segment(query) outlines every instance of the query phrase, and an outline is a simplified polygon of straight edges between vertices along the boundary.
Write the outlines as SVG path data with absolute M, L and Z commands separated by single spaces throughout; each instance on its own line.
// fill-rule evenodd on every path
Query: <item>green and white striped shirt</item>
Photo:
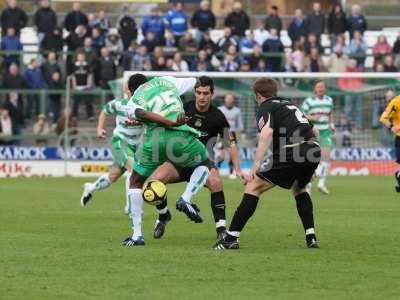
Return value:
M 329 116 L 333 111 L 333 101 L 331 97 L 324 95 L 322 99 L 315 97 L 309 97 L 305 99 L 301 107 L 302 112 L 306 115 L 322 114 L 317 121 L 311 121 L 315 128 L 319 130 L 326 130 L 330 128 L 330 121 Z
M 113 136 L 121 139 L 128 144 L 133 145 L 138 145 L 140 141 L 144 128 L 143 124 L 135 124 L 131 121 L 125 116 L 126 112 L 127 106 L 129 99 L 114 99 L 103 106 L 103 112 L 107 115 L 111 115 L 115 116 L 116 126 L 113 132 Z
M 156 77 L 142 85 L 137 89 L 131 98 L 129 104 L 130 107 L 126 114 L 133 116 L 135 113 L 136 109 L 140 108 L 146 111 L 158 114 L 170 120 L 175 121 L 180 114 L 184 112 L 183 105 L 180 96 L 189 90 L 193 90 L 196 83 L 196 78 L 178 78 L 170 76 L 166 76 L 164 77 Z M 185 131 L 199 137 L 201 132 L 185 124 L 168 128 L 172 130 Z M 152 131 L 155 127 L 159 127 L 159 124 L 146 123 L 146 130 Z

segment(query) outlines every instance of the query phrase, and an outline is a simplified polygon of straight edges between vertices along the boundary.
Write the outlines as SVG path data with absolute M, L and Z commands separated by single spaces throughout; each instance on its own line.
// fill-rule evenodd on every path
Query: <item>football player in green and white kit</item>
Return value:
M 125 170 L 130 171 L 132 166 L 136 149 L 141 140 L 143 129 L 142 123 L 132 119 L 128 119 L 125 115 L 129 98 L 126 99 L 114 100 L 105 105 L 99 117 L 97 133 L 100 138 L 104 138 L 106 133 L 104 127 L 106 115 L 112 115 L 116 116 L 116 127 L 113 133 L 112 148 L 114 163 L 109 173 L 101 176 L 93 183 L 87 183 L 84 187 L 84 192 L 81 199 L 81 205 L 86 205 L 91 198 L 94 191 L 97 191 L 108 187 L 120 177 L 124 174 Z M 133 190 L 134 197 L 127 196 L 128 200 L 127 202 L 129 215 L 132 220 L 132 226 L 133 232 L 132 237 L 124 241 L 124 245 L 131 246 L 144 245 L 141 227 L 143 200 L 141 194 L 141 189 Z M 168 120 L 154 113 L 149 112 L 142 115 L 144 120 L 156 122 L 164 126 L 176 126 L 185 122 L 183 117 L 179 115 L 175 121 Z M 126 182 L 126 190 L 129 191 L 129 176 Z M 178 92 L 183 93 L 187 90 L 181 88 Z M 192 192 L 190 196 L 193 196 L 200 188 Z M 131 97 L 130 90 L 125 92 Z
M 329 191 L 326 186 L 326 180 L 329 170 L 330 152 L 333 144 L 332 140 L 332 136 L 335 131 L 333 116 L 333 102 L 332 98 L 326 95 L 326 86 L 324 82 L 320 80 L 315 83 L 314 88 L 314 92 L 315 96 L 306 98 L 302 105 L 301 109 L 308 119 L 319 132 L 319 141 L 321 149 L 321 161 L 318 168 L 317 174 L 319 175 L 318 188 L 319 191 L 324 194 L 329 194 Z
M 209 174 L 208 165 L 209 163 L 207 149 L 197 138 L 201 135 L 198 131 L 185 124 L 172 127 L 161 127 L 160 125 L 143 120 L 149 112 L 160 116 L 174 122 L 180 115 L 184 114 L 183 105 L 180 98 L 181 90 L 192 90 L 196 82 L 195 78 L 156 77 L 148 81 L 143 74 L 135 74 L 129 79 L 128 86 L 131 91 L 135 91 L 129 103 L 131 106 L 126 115 L 131 119 L 147 122 L 142 142 L 136 152 L 131 179 L 131 189 L 140 189 L 144 182 L 157 168 L 165 162 L 170 162 L 177 168 L 191 170 L 191 175 L 185 191 L 176 203 L 177 210 L 184 212 L 191 221 L 202 222 L 197 206 L 191 203 L 191 198 L 205 183 Z M 160 214 L 164 214 L 168 211 L 166 200 L 156 208 Z
M 84 190 L 81 197 L 81 206 L 85 206 L 91 199 L 94 192 L 107 188 L 116 181 L 127 171 L 130 173 L 132 167 L 134 154 L 139 143 L 144 128 L 143 124 L 127 119 L 124 115 L 124 111 L 123 107 L 127 104 L 131 95 L 129 91 L 126 88 L 125 93 L 129 96 L 121 99 L 115 99 L 104 105 L 98 119 L 97 133 L 97 137 L 102 139 L 106 138 L 105 123 L 107 116 L 111 115 L 115 116 L 116 125 L 113 133 L 111 142 L 112 146 L 111 148 L 113 156 L 113 163 L 108 173 L 101 175 L 94 183 L 84 183 Z M 128 213 L 129 202 L 127 197 L 125 212 Z M 129 175 L 126 181 L 127 191 L 129 187 Z

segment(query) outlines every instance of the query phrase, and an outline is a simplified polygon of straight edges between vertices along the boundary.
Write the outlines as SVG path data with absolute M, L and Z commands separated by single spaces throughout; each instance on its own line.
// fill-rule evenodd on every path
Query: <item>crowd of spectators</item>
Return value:
M 123 70 L 147 71 L 151 70 L 162 71 L 285 72 L 354 72 L 363 70 L 367 49 L 363 36 L 368 26 L 358 4 L 351 6 L 351 11 L 347 16 L 340 4 L 334 4 L 330 11 L 323 11 L 319 2 L 313 2 L 311 11 L 306 14 L 300 9 L 296 9 L 286 29 L 277 6 L 272 6 L 263 21 L 258 21 L 252 28 L 250 18 L 239 2 L 235 2 L 223 21 L 223 37 L 214 41 L 210 31 L 217 27 L 217 19 L 207 0 L 201 1 L 199 8 L 189 17 L 182 2 L 175 2 L 168 11 L 162 12 L 155 6 L 140 25 L 126 7 L 115 24 L 111 24 L 106 12 L 89 13 L 82 11 L 79 3 L 73 3 L 71 10 L 62 21 L 50 4 L 49 0 L 40 0 L 32 21 L 37 31 L 41 55 L 31 60 L 28 66 L 21 67 L 20 56 L 15 52 L 23 49 L 20 37 L 21 30 L 27 25 L 28 16 L 17 4 L 16 0 L 7 0 L 7 6 L 1 13 L 0 19 L 2 32 L 1 45 L 1 86 L 8 89 L 59 90 L 64 88 L 66 75 L 72 75 L 73 91 L 87 91 L 96 88 L 109 89 L 108 82 L 118 77 Z M 374 60 L 373 69 L 378 72 L 397 72 L 400 62 L 400 36 L 392 46 L 382 34 L 372 49 Z M 40 114 L 40 95 L 30 95 L 25 99 L 26 107 L 21 106 L 21 96 L 10 93 L 7 97 L 8 102 L 13 101 L 19 116 L 15 131 L 23 126 L 25 118 L 35 118 Z M 85 104 L 87 118 L 92 121 L 94 114 L 92 99 L 78 94 L 74 98 L 72 116 L 78 116 L 80 104 Z M 61 96 L 50 92 L 47 112 L 54 124 L 61 116 Z M 291 49 L 285 49 L 281 39 L 282 29 L 287 30 L 291 43 Z M 321 44 L 321 35 L 326 33 L 330 38 L 330 50 L 326 51 Z M 352 89 L 349 82 L 343 82 L 343 87 Z M 139 26 L 143 38 L 139 39 Z M 16 114 L 2 107 L 10 114 Z M 347 31 L 349 38 L 344 38 Z

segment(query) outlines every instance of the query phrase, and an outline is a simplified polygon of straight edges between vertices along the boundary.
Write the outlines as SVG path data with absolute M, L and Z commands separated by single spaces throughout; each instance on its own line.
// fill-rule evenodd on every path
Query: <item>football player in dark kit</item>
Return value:
M 254 165 L 248 177 L 244 195 L 240 204 L 236 210 L 226 236 L 218 240 L 214 247 L 219 250 L 228 249 L 239 249 L 239 235 L 255 211 L 261 194 L 276 186 L 291 190 L 296 202 L 298 213 L 303 225 L 306 237 L 306 244 L 308 248 L 318 248 L 314 227 L 313 208 L 310 196 L 306 190 L 306 186 L 310 181 L 320 161 L 321 150 L 314 134 L 312 126 L 299 109 L 288 101 L 277 96 L 277 84 L 272 78 L 262 77 L 255 81 L 253 88 L 258 105 L 257 118 L 258 129 L 260 133 L 258 144 L 254 160 Z M 272 155 L 263 163 L 267 149 L 271 149 Z
M 230 149 L 235 172 L 241 177 L 240 162 L 237 145 L 236 133 L 229 131 L 229 124 L 223 113 L 215 106 L 211 103 L 214 92 L 214 83 L 211 77 L 201 76 L 198 80 L 195 86 L 195 101 L 189 102 L 184 105 L 185 115 L 189 118 L 188 125 L 200 131 L 202 135 L 199 139 L 206 147 L 209 153 L 209 156 L 213 162 L 210 168 L 210 173 L 206 187 L 211 191 L 211 206 L 216 225 L 217 234 L 226 231 L 225 202 L 222 181 L 219 174 L 218 168 L 214 165 L 215 161 L 214 147 L 217 141 L 221 140 L 224 147 Z
M 212 105 L 212 99 L 214 92 L 214 83 L 211 77 L 203 76 L 199 77 L 195 86 L 195 101 L 186 103 L 184 107 L 185 113 L 188 120 L 186 124 L 200 131 L 202 135 L 199 139 L 206 147 L 209 153 L 210 162 L 209 164 L 210 174 L 205 186 L 211 191 L 211 206 L 216 226 L 217 234 L 219 238 L 223 237 L 226 233 L 226 226 L 225 199 L 222 182 L 218 169 L 215 165 L 213 149 L 217 141 L 222 141 L 225 147 L 230 148 L 235 171 L 238 176 L 242 179 L 242 174 L 240 168 L 240 163 L 235 132 L 229 132 L 229 124 L 224 115 L 218 108 Z M 167 222 L 171 219 L 168 211 L 166 215 L 160 214 L 154 230 L 154 238 L 160 238 L 163 236 Z M 171 182 L 176 178 L 187 179 L 191 174 L 185 170 L 176 170 L 179 174 L 173 174 L 175 171 L 170 168 L 168 171 Z M 157 174 L 155 174 L 154 178 L 157 178 Z

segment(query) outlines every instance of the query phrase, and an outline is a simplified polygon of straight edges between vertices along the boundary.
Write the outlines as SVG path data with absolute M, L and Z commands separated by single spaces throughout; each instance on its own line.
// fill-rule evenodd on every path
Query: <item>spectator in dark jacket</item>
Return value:
M 21 51 L 23 48 L 21 41 L 20 43 L 20 38 L 16 34 L 15 28 L 11 27 L 10 26 L 7 30 L 6 36 L 3 37 L 1 41 L 1 50 L 6 51 Z M 8 66 L 12 63 L 20 64 L 19 63 L 19 54 L 7 54 L 4 56 L 4 60 L 6 64 L 6 66 Z
M 196 40 L 190 31 L 187 31 L 183 38 L 180 39 L 178 46 L 180 50 L 180 51 L 188 53 L 193 54 L 197 52 L 198 44 Z
M 98 65 L 95 76 L 98 81 L 98 86 L 99 86 L 103 89 L 109 89 L 108 82 L 108 81 L 113 80 L 116 78 L 116 67 L 115 62 L 111 56 L 110 57 L 110 52 L 108 48 L 104 46 L 101 50 L 101 56 L 98 62 L 97 67 Z
M 365 18 L 361 13 L 361 9 L 360 5 L 356 4 L 352 6 L 352 11 L 347 21 L 348 25 L 348 29 L 350 34 L 350 38 L 352 38 L 354 30 L 355 31 L 359 31 L 363 36 L 363 34 L 367 29 L 367 22 Z
M 125 52 L 131 44 L 131 43 L 137 39 L 137 36 L 138 32 L 136 23 L 134 17 L 129 14 L 127 9 L 129 8 L 125 7 L 122 15 L 119 19 L 117 23 L 118 30 L 122 40 Z
M 389 55 L 387 55 L 384 59 L 384 72 L 398 72 L 398 70 L 396 66 L 394 65 L 394 61 L 393 56 Z
M 64 21 L 64 28 L 69 32 L 75 32 L 75 29 L 80 25 L 82 25 L 86 27 L 88 24 L 88 20 L 87 15 L 80 11 L 80 3 L 76 2 L 74 3 L 73 4 L 72 11 L 67 14 Z
M 83 47 L 77 49 L 77 53 L 81 52 L 85 53 L 85 57 L 88 64 L 93 67 L 94 69 L 97 63 L 97 59 L 98 55 L 96 51 L 93 47 L 92 45 L 93 43 L 91 38 L 89 37 L 85 37 L 83 44 Z M 76 56 L 75 59 L 76 61 Z
M 83 46 L 85 38 L 86 38 L 87 31 L 85 27 L 82 25 L 78 25 L 73 33 L 72 31 L 65 40 L 65 42 L 68 48 L 69 49 L 67 50 L 72 52 Z
M 101 29 L 104 34 L 107 34 L 109 29 L 110 29 L 110 23 L 105 11 L 104 10 L 100 10 L 97 15 L 95 26 Z
M 295 16 L 293 20 L 291 22 L 288 27 L 288 34 L 291 40 L 292 44 L 292 48 L 294 47 L 295 43 L 299 40 L 301 36 L 305 37 L 307 36 L 304 17 L 301 9 L 296 9 L 295 12 Z
M 73 33 L 72 31 L 65 40 L 69 52 L 75 52 L 77 49 L 82 47 L 87 33 L 86 27 L 82 25 L 78 25 Z M 74 55 L 72 54 L 68 54 L 67 59 L 67 75 L 71 74 L 73 67 L 73 61 Z
M 200 50 L 198 53 L 197 57 L 194 58 L 190 65 L 190 71 L 197 72 L 213 71 L 213 68 L 209 59 L 208 58 L 207 52 L 204 50 Z
M 93 86 L 93 75 L 92 71 L 91 66 L 89 66 L 85 59 L 85 53 L 78 53 L 76 61 L 74 62 L 72 76 L 72 87 L 74 91 L 82 92 L 90 90 Z M 73 116 L 78 116 L 79 106 L 81 103 L 85 103 L 87 117 L 89 121 L 93 121 L 94 119 L 93 102 L 92 104 L 93 99 L 91 95 L 79 94 L 74 95 L 73 112 Z
M 165 24 L 163 18 L 161 17 L 161 13 L 158 7 L 156 7 L 151 10 L 151 14 L 150 16 L 146 16 L 143 21 L 141 26 L 142 30 L 143 36 L 147 36 L 147 33 L 150 32 L 154 33 L 155 37 L 155 38 L 159 44 L 163 44 L 165 29 Z
M 232 36 L 231 28 L 229 27 L 225 27 L 224 30 L 224 36 L 219 39 L 217 43 L 218 48 L 220 51 L 227 52 L 228 47 L 231 45 L 233 45 L 237 47 L 238 49 L 238 43 L 236 39 Z
M 50 83 L 52 75 L 54 72 L 58 72 L 61 73 L 61 69 L 57 61 L 57 57 L 55 52 L 52 51 L 47 54 L 47 58 L 43 63 L 41 67 L 42 71 L 42 73 L 47 84 L 47 85 Z
M 210 33 L 211 32 L 208 31 L 204 32 L 203 36 L 198 46 L 198 49 L 201 50 L 206 50 L 204 49 L 209 48 L 213 49 L 213 52 L 215 52 L 218 50 L 218 46 L 215 43 L 211 38 Z
M 260 61 L 265 59 L 262 56 L 262 47 L 259 45 L 255 45 L 253 48 L 253 52 L 251 56 L 247 58 L 250 65 L 250 67 L 252 71 L 256 71 Z
M 46 34 L 44 38 L 41 43 L 41 49 L 45 51 L 51 51 L 60 52 L 63 50 L 63 46 L 64 42 L 61 31 L 60 29 L 56 27 L 51 33 Z
M 321 10 L 321 6 L 319 2 L 314 2 L 313 5 L 313 12 L 307 16 L 306 21 L 306 28 L 307 34 L 311 33 L 315 34 L 318 40 L 320 39 L 321 34 L 323 34 L 325 30 L 325 16 L 323 12 Z
M 2 36 L 6 35 L 7 28 L 11 27 L 15 28 L 16 32 L 16 35 L 20 36 L 20 30 L 25 27 L 27 23 L 28 17 L 24 10 L 20 9 L 22 8 L 17 7 L 17 3 L 16 0 L 8 0 L 7 3 L 7 8 L 2 11 L 0 18 L 0 22 L 2 30 Z
M 242 10 L 242 4 L 239 2 L 235 2 L 233 6 L 233 11 L 229 14 L 227 16 L 225 20 L 225 25 L 226 27 L 230 27 L 232 32 L 232 35 L 239 37 L 244 37 L 245 33 L 246 30 L 250 28 L 250 21 L 249 17 L 246 12 Z
M 274 28 L 277 30 L 278 36 L 280 36 L 280 32 L 282 29 L 282 21 L 278 14 L 278 7 L 274 5 L 274 6 L 271 7 L 271 14 L 266 18 L 265 23 L 265 29 L 269 31 L 270 31 L 270 29 Z
M 284 47 L 278 35 L 277 36 L 277 31 L 274 27 L 270 31 L 270 37 L 266 40 L 262 46 L 263 52 L 268 53 L 272 53 L 276 55 L 283 54 L 284 50 Z M 268 69 L 272 72 L 277 72 L 281 71 L 282 56 L 275 56 L 273 57 L 268 57 L 266 60 L 267 69 Z
M 92 40 L 92 47 L 99 56 L 100 54 L 100 50 L 105 44 L 105 37 L 102 33 L 100 28 L 95 28 L 97 27 L 93 28 L 91 36 Z
M 319 53 L 323 53 L 323 48 L 320 43 L 320 42 L 315 34 L 311 33 L 308 36 L 306 41 L 304 47 L 305 54 L 310 54 L 310 49 L 313 48 L 318 48 L 319 52 Z
M 400 54 L 400 34 L 399 34 L 396 39 L 393 45 L 392 53 L 396 55 Z
M 144 39 L 141 41 L 141 45 L 146 47 L 148 53 L 154 52 L 153 51 L 156 46 L 160 46 L 159 42 L 156 40 L 156 36 L 155 36 L 154 32 L 148 31 Z
M 88 35 L 91 35 L 94 28 L 101 28 L 98 25 L 98 21 L 95 13 L 90 13 L 87 15 L 88 21 L 88 23 L 86 27 L 88 32 Z
M 61 94 L 57 93 L 51 93 L 52 90 L 62 90 L 65 88 L 64 83 L 61 76 L 61 73 L 56 71 L 57 72 L 55 72 L 51 74 L 51 78 L 48 85 L 49 91 L 49 110 L 50 116 L 53 120 L 53 123 L 56 123 L 60 116 L 61 108 Z
M 34 22 L 37 28 L 37 32 L 39 33 L 39 42 L 41 42 L 46 34 L 51 34 L 57 26 L 57 16 L 53 9 L 50 6 L 49 0 L 41 0 L 40 3 L 40 7 L 36 12 L 34 15 Z
M 25 123 L 24 112 L 23 102 L 21 98 L 16 91 L 14 91 L 9 93 L 6 100 L 4 104 L 4 107 L 9 111 L 10 117 L 14 120 L 15 128 L 15 134 L 19 135 L 21 131 L 24 126 Z
M 40 67 L 40 64 L 38 60 L 34 58 L 31 61 L 27 69 L 24 74 L 26 86 L 32 90 L 38 90 L 46 88 L 46 83 Z M 27 98 L 27 118 L 32 118 L 33 108 L 35 105 L 35 115 L 39 114 L 39 94 L 30 94 Z
M 327 27 L 328 31 L 329 34 L 335 37 L 338 35 L 340 35 L 344 34 L 347 29 L 347 23 L 346 16 L 343 10 L 341 5 L 337 2 L 333 7 L 328 17 Z M 332 48 L 335 47 L 331 45 Z
M 146 71 L 150 71 L 152 67 L 150 55 L 148 54 L 147 49 L 145 46 L 139 46 L 136 50 L 131 47 L 124 54 L 123 62 L 122 63 L 124 70 Z
M 317 72 L 315 73 L 321 72 L 325 72 L 327 71 L 325 66 L 320 56 L 319 49 L 315 47 L 314 47 L 310 49 L 310 54 L 305 57 L 304 62 L 304 71 L 309 72 Z
M 17 90 L 24 89 L 25 87 L 25 81 L 22 75 L 20 74 L 18 65 L 14 63 L 13 63 L 9 65 L 8 71 L 4 77 L 4 79 L 2 85 L 5 89 L 12 89 Z
M 216 18 L 214 14 L 210 9 L 210 4 L 208 0 L 203 0 L 200 4 L 200 9 L 196 11 L 195 12 L 192 16 L 191 20 L 191 24 L 193 28 L 197 29 L 196 34 L 196 39 L 199 43 L 204 32 L 208 31 L 215 28 L 216 24 Z

